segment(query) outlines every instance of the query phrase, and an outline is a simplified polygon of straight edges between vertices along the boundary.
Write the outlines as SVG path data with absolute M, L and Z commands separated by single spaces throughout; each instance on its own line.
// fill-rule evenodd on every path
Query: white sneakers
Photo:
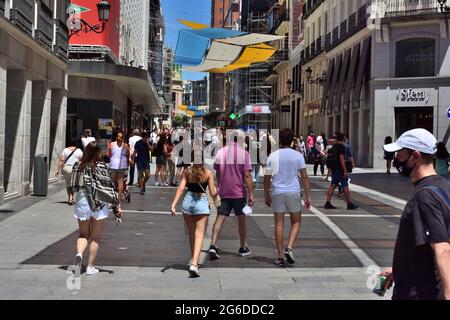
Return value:
M 86 273 L 87 275 L 91 275 L 99 273 L 99 270 L 98 269 L 94 267 L 89 267 L 89 265 L 86 269 Z
M 199 272 L 199 271 L 198 267 L 194 266 L 195 265 L 190 265 L 189 269 L 188 270 L 189 274 L 191 278 L 196 278 L 200 277 Z

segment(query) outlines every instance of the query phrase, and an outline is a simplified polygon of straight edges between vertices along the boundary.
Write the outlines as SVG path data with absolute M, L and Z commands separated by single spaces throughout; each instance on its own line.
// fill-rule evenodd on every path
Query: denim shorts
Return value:
M 185 194 L 182 205 L 182 213 L 190 215 L 210 215 L 210 209 L 207 195 L 203 193 L 200 194 L 189 191 Z
M 342 170 L 338 169 L 333 169 L 332 172 L 332 178 L 331 185 L 338 186 L 340 183 L 341 187 L 345 188 L 349 186 L 348 181 L 348 177 L 344 177 L 344 173 Z

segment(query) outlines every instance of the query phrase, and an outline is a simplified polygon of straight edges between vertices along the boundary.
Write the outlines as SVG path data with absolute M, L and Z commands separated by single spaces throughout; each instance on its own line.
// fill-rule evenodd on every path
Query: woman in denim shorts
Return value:
M 184 219 L 188 227 L 190 245 L 192 257 L 189 269 L 189 274 L 191 278 L 199 277 L 198 265 L 210 210 L 206 189 L 209 188 L 209 192 L 215 201 L 218 194 L 214 184 L 214 178 L 212 172 L 204 167 L 203 163 L 201 164 L 193 164 L 193 166 L 183 171 L 182 177 L 173 202 L 171 210 L 172 216 L 175 216 L 177 204 L 187 186 L 187 191 L 184 197 L 182 205 L 182 211 Z

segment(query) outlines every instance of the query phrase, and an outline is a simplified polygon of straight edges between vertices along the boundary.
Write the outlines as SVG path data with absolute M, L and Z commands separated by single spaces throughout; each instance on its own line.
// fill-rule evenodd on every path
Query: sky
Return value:
M 162 8 L 165 24 L 165 33 L 164 46 L 171 47 L 175 50 L 177 42 L 179 28 L 188 28 L 177 21 L 177 18 L 190 21 L 197 22 L 209 25 L 211 24 L 211 0 L 161 0 Z M 183 80 L 199 80 L 208 75 L 207 73 L 189 72 L 183 71 Z

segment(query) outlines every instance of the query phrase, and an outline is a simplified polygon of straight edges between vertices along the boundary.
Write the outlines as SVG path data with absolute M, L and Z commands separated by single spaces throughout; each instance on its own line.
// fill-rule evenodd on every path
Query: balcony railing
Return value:
M 349 17 L 348 22 L 348 32 L 349 36 L 353 35 L 357 30 L 356 19 L 357 13 L 355 12 Z
M 367 6 L 366 4 L 359 8 L 358 12 L 357 31 L 358 31 L 365 28 L 367 25 L 367 20 L 369 16 L 368 12 L 367 11 Z
M 325 0 L 308 0 L 307 2 L 306 0 L 303 6 L 303 19 L 305 19 L 317 9 Z
M 0 16 L 4 16 L 5 14 L 5 0 L 0 0 Z
M 36 40 L 42 44 L 50 50 L 52 49 L 53 37 L 53 27 L 52 12 L 47 8 L 41 4 L 41 8 L 39 9 L 37 26 L 38 25 L 35 36 Z
M 332 34 L 330 31 L 325 37 L 325 50 L 329 51 L 332 47 Z
M 319 54 L 323 52 L 324 48 L 323 43 L 322 45 L 323 39 L 323 37 L 319 37 L 316 41 L 316 54 Z
M 333 46 L 334 46 L 340 43 L 339 40 L 339 27 L 335 27 L 333 30 L 332 35 L 332 42 Z
M 340 25 L 340 40 L 341 42 L 347 39 L 348 35 L 347 26 L 347 20 L 344 20 Z
M 53 49 L 55 54 L 65 61 L 67 61 L 68 53 L 68 29 L 66 25 L 63 21 L 59 20 L 57 20 L 56 43 Z
M 10 13 L 10 18 L 11 22 L 28 34 L 32 35 L 33 8 L 32 0 L 22 0 L 18 1 L 13 1 L 13 7 Z
M 310 59 L 310 47 L 307 47 L 305 50 L 305 61 L 309 61 Z
M 437 0 L 369 0 L 368 2 L 371 14 L 374 16 L 378 13 L 381 18 L 386 17 L 409 16 L 413 16 L 427 14 L 431 14 L 440 12 L 440 8 L 439 4 Z

